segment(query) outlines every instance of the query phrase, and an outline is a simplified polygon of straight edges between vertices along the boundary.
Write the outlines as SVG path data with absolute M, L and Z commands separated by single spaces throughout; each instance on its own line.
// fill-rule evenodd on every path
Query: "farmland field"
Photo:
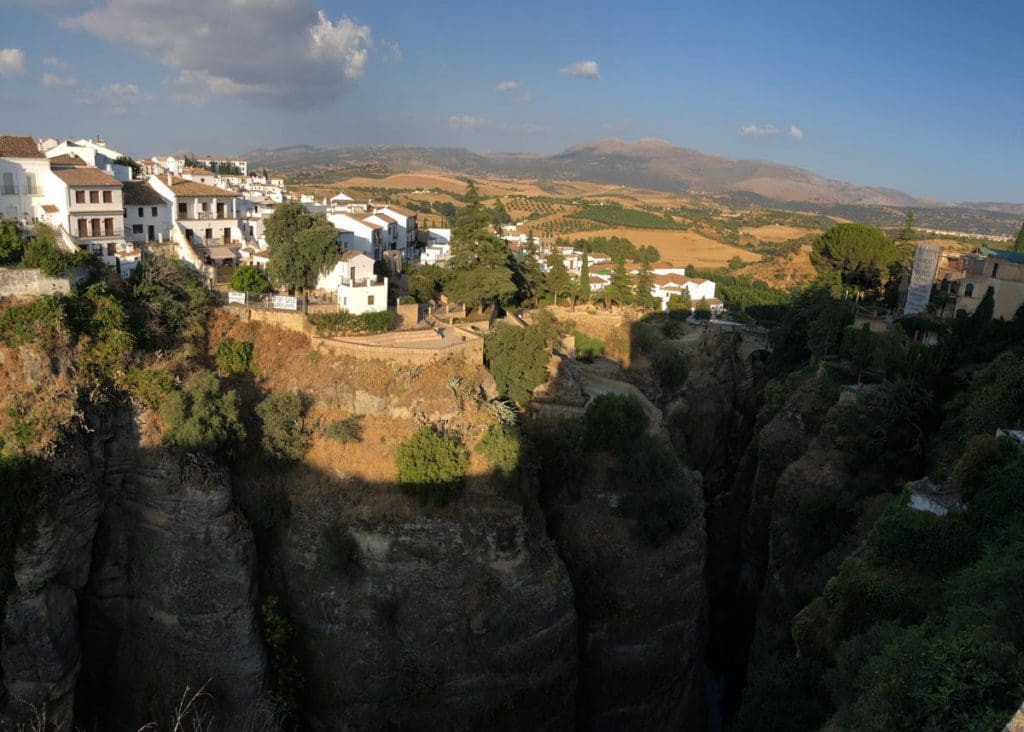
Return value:
M 741 233 L 747 234 L 762 242 L 779 243 L 806 236 L 819 234 L 821 230 L 810 229 L 798 227 L 781 225 L 767 225 L 753 228 L 745 228 L 741 230 Z
M 732 257 L 738 257 L 745 262 L 754 262 L 759 260 L 760 256 L 753 252 L 718 242 L 693 232 L 685 231 L 621 228 L 604 229 L 568 235 L 569 239 L 574 240 L 598 236 L 609 237 L 615 236 L 629 239 L 635 246 L 652 245 L 658 249 L 663 260 L 682 265 L 693 265 L 700 268 L 715 268 L 725 266 Z

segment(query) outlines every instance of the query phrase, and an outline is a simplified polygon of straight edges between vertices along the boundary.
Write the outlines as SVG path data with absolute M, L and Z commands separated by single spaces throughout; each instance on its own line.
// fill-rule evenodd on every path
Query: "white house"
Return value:
M 219 171 L 219 168 L 225 165 L 233 166 L 239 170 L 242 176 L 248 176 L 248 161 L 228 156 L 201 156 L 195 159 L 210 170 Z
M 131 181 L 122 183 L 124 210 L 124 223 L 125 239 L 134 243 L 166 241 L 169 237 L 172 221 L 169 203 L 145 181 Z
M 653 285 L 652 292 L 653 296 L 661 301 L 661 310 L 667 310 L 669 300 L 672 295 L 682 296 L 684 292 L 689 294 L 692 309 L 696 307 L 702 299 L 706 300 L 713 312 L 722 310 L 722 302 L 715 298 L 715 285 L 714 281 L 697 278 L 692 278 L 676 274 L 657 274 L 653 276 Z
M 339 307 L 341 311 L 359 314 L 370 312 L 379 312 L 387 310 L 388 278 L 377 278 L 373 273 L 374 260 L 361 252 L 346 251 L 333 270 L 326 276 L 332 283 L 335 277 L 338 281 L 337 290 Z
M 48 159 L 39 151 L 33 138 L 29 136 L 0 135 L 0 217 L 17 221 L 26 227 L 39 218 L 41 207 L 44 203 L 43 179 L 51 174 Z
M 408 258 L 407 252 L 415 247 L 417 239 L 417 212 L 401 206 L 390 204 L 377 207 L 377 211 L 387 215 L 397 222 L 398 243 L 396 248 L 403 251 L 403 257 Z
M 191 245 L 201 247 L 226 246 L 234 242 L 240 243 L 246 240 L 247 225 L 243 231 L 242 217 L 245 207 L 240 196 L 232 191 L 169 175 L 165 177 L 151 176 L 148 184 L 168 203 L 173 227 L 180 227 Z
M 330 210 L 327 215 L 327 219 L 341 232 L 352 232 L 352 249 L 360 251 L 375 260 L 379 260 L 384 247 L 384 234 L 386 230 L 384 225 L 372 219 L 373 214 L 367 213 L 348 213 Z
M 132 180 L 132 169 L 128 166 L 117 164 L 115 160 L 122 157 L 122 153 L 108 147 L 104 140 L 81 139 L 77 140 L 66 140 L 53 147 L 46 152 L 46 157 L 53 158 L 65 155 L 72 155 L 81 159 L 91 166 L 107 172 L 113 177 L 122 182 Z

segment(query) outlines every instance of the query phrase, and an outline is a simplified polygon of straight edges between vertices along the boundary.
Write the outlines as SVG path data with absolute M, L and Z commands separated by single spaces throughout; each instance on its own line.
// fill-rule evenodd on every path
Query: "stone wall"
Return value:
M 54 278 L 44 275 L 40 269 L 0 268 L 0 297 L 9 296 L 29 296 L 46 295 L 56 293 L 69 293 L 71 289 L 71 282 L 67 277 Z

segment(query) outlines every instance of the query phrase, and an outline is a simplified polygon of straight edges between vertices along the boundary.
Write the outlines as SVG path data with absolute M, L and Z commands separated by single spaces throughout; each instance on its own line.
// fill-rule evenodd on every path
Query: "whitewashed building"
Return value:
M 39 151 L 33 138 L 29 136 L 0 135 L 0 217 L 17 221 L 25 228 L 39 219 L 41 207 L 44 203 L 43 179 L 51 173 L 48 159 Z
M 336 277 L 338 282 L 337 289 L 338 304 L 341 311 L 357 314 L 372 312 L 381 312 L 387 309 L 388 278 L 377 278 L 374 273 L 374 260 L 359 251 L 346 251 L 330 274 L 331 284 Z
M 173 227 L 180 227 L 191 245 L 202 248 L 223 247 L 246 241 L 247 226 L 243 231 L 242 219 L 245 214 L 246 207 L 237 193 L 224 189 L 168 175 L 169 176 L 150 176 L 149 185 L 168 203 Z
M 134 243 L 151 242 L 161 242 L 169 239 L 172 222 L 170 204 L 145 181 L 130 181 L 122 184 L 123 194 L 125 239 Z

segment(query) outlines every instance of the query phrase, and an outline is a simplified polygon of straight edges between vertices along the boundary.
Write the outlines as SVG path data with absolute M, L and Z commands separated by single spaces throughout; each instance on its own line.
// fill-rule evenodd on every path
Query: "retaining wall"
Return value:
M 53 278 L 45 275 L 38 269 L 0 268 L 0 296 L 37 296 L 58 293 L 66 294 L 71 292 L 71 281 L 67 278 Z

